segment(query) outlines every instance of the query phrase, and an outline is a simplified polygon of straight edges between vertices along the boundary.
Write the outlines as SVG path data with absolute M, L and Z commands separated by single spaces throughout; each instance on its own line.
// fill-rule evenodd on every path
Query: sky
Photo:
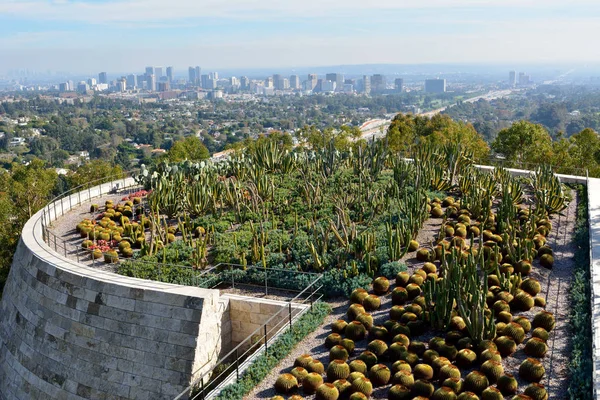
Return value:
M 0 72 L 15 69 L 47 70 L 77 72 L 142 72 L 145 65 L 172 65 L 183 72 L 189 65 L 200 65 L 203 69 L 287 67 L 352 64 L 491 63 L 531 63 L 600 62 L 597 39 L 600 35 L 600 0 L 246 0 L 0 0 Z

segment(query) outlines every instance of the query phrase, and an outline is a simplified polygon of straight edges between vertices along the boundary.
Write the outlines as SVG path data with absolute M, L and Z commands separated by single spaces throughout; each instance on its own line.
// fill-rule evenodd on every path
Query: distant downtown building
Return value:
M 336 83 L 336 90 L 341 90 L 343 89 L 344 79 L 344 75 L 340 73 L 330 73 L 326 74 L 326 79 L 327 81 L 331 81 Z
M 386 79 L 384 75 L 380 74 L 374 74 L 371 78 L 371 91 L 375 93 L 382 93 L 385 91 L 386 87 Z
M 509 74 L 508 82 L 509 86 L 513 87 L 516 86 L 517 81 L 516 80 L 516 71 L 512 70 L 514 71 L 510 71 Z
M 135 74 L 131 74 L 127 76 L 127 88 L 131 90 L 138 88 L 137 77 Z
M 429 79 L 425 80 L 425 92 L 428 93 L 442 93 L 446 92 L 446 80 L 444 79 L 437 78 L 435 79 Z
M 105 72 L 100 72 L 99 75 L 99 83 L 102 84 L 108 84 L 107 73 Z
M 363 77 L 362 88 L 362 92 L 365 94 L 370 94 L 371 92 L 371 77 L 367 75 L 364 75 Z
M 298 75 L 291 75 L 289 79 L 290 88 L 295 90 L 300 89 L 301 89 L 300 79 Z
M 166 68 L 166 75 L 168 83 L 173 81 L 173 68 L 174 67 L 170 66 Z
M 244 76 L 240 77 L 240 86 L 242 90 L 248 90 L 250 87 L 250 80 L 247 76 Z
M 156 91 L 157 87 L 156 86 L 156 76 L 153 74 L 149 74 L 151 75 L 146 75 L 147 89 L 147 90 L 152 91 Z
M 145 73 L 147 76 L 152 75 L 156 74 L 155 73 L 154 67 L 153 66 L 149 66 L 145 68 Z
M 396 78 L 394 82 L 394 85 L 395 91 L 399 93 L 402 92 L 404 87 L 403 80 L 402 78 Z

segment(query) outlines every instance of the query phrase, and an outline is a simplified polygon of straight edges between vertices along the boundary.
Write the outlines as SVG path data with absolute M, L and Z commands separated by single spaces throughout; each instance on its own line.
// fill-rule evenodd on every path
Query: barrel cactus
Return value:
M 430 399 L 433 400 L 455 400 L 457 399 L 457 395 L 452 389 L 448 387 L 442 386 L 434 392 Z
M 434 350 L 428 349 L 422 354 L 422 358 L 425 363 L 431 365 L 434 359 L 439 357 L 439 353 Z
M 363 324 L 358 321 L 352 321 L 347 325 L 345 329 L 345 333 L 346 337 L 354 341 L 359 341 L 364 339 L 366 335 L 367 331 Z
M 434 372 L 433 367 L 427 364 L 418 364 L 414 366 L 413 372 L 415 379 L 431 380 L 434 376 Z
M 350 298 L 351 303 L 359 304 L 363 305 L 362 304 L 364 300 L 368 295 L 368 291 L 362 288 L 357 288 L 351 293 Z
M 347 379 L 349 382 L 353 382 L 355 379 L 363 377 L 362 378 L 366 377 L 364 376 L 366 375 L 362 373 L 357 371 L 353 371 L 355 372 L 351 372 L 351 373 Z
M 498 378 L 504 374 L 504 370 L 501 362 L 492 360 L 489 360 L 484 362 L 481 366 L 480 371 L 484 373 L 490 382 L 493 383 L 497 382 Z
M 498 300 L 494 302 L 493 307 L 494 311 L 497 313 L 499 313 L 503 311 L 510 312 L 510 306 L 506 301 L 502 300 Z
M 401 371 L 406 371 L 410 373 L 412 373 L 412 367 L 410 364 L 403 360 L 398 360 L 393 363 L 391 369 L 392 373 L 395 373 Z
M 546 299 L 540 296 L 536 296 L 534 299 L 534 304 L 536 307 L 540 307 L 542 308 L 546 307 Z
M 408 272 L 404 271 L 400 272 L 396 275 L 396 285 L 403 288 L 407 285 L 410 278 L 410 274 Z
M 353 340 L 346 338 L 344 338 L 340 343 L 341 346 L 345 348 L 349 355 L 353 353 L 355 348 L 355 344 Z
M 344 361 L 348 360 L 349 356 L 348 352 L 343 346 L 339 345 L 334 345 L 330 350 L 329 355 L 329 359 L 332 360 L 340 360 Z M 310 368 L 310 363 L 309 365 L 309 370 Z
M 497 346 L 494 341 L 490 340 L 484 340 L 479 342 L 476 348 L 479 353 L 481 353 L 486 350 L 490 349 L 494 350 L 498 350 Z
M 377 295 L 371 294 L 364 299 L 363 303 L 363 307 L 364 307 L 366 311 L 374 311 L 379 309 L 381 305 L 381 301 Z
M 341 379 L 334 381 L 333 384 L 337 389 L 339 393 L 339 397 L 343 399 L 348 397 L 352 390 L 351 389 L 351 382 L 345 379 Z
M 520 316 L 516 318 L 512 321 L 520 325 L 523 329 L 525 333 L 527 333 L 532 330 L 531 329 L 532 326 L 531 323 L 528 318 L 527 318 L 523 316 Z
M 382 364 L 376 364 L 370 369 L 369 373 L 369 377 L 372 383 L 376 386 L 382 386 L 387 384 L 391 378 L 391 371 L 386 365 Z
M 279 393 L 283 393 L 285 394 L 290 393 L 298 389 L 298 382 L 296 378 L 292 374 L 287 373 L 280 375 L 277 379 L 275 383 L 275 390 Z
M 457 400 L 480 400 L 478 396 L 475 393 L 467 391 L 466 392 L 462 392 L 458 397 Z
M 511 374 L 506 374 L 499 377 L 497 383 L 497 387 L 505 396 L 515 394 L 518 388 L 518 383 L 515 377 Z
M 366 312 L 366 310 L 364 306 L 360 304 L 351 304 L 347 311 L 347 315 L 350 320 L 355 320 L 357 316 L 361 314 Z
M 328 335 L 326 339 L 325 340 L 325 345 L 328 349 L 336 345 L 339 345 L 343 339 L 341 335 L 337 333 L 333 333 L 329 335 Z
M 375 339 L 382 340 L 386 340 L 389 335 L 389 333 L 387 329 L 383 326 L 372 326 L 369 330 L 369 338 L 375 340 Z
M 392 382 L 395 384 L 399 384 L 411 389 L 414 384 L 414 376 L 408 371 L 402 370 L 395 373 L 392 378 Z
M 331 329 L 333 333 L 337 333 L 340 334 L 344 333 L 345 329 L 348 324 L 345 320 L 336 320 L 338 321 L 334 321 L 331 325 Z
M 378 277 L 373 281 L 372 285 L 373 287 L 373 291 L 378 295 L 382 295 L 388 292 L 390 285 L 390 283 L 388 279 L 384 277 Z
M 302 384 L 303 390 L 305 394 L 314 394 L 319 386 L 323 385 L 323 379 L 320 373 L 311 372 L 303 379 Z
M 462 368 L 468 368 L 472 365 L 474 364 L 477 359 L 477 355 L 474 351 L 467 349 L 463 349 L 459 351 L 458 351 L 455 362 L 456 362 L 456 365 Z
M 454 360 L 458 354 L 458 351 L 456 347 L 448 344 L 444 343 L 437 350 L 440 355 L 449 359 L 450 360 Z
M 488 350 L 483 351 L 480 356 L 480 360 L 482 363 L 489 360 L 500 362 L 502 361 L 502 357 L 500 353 L 496 350 L 490 349 L 486 349 Z
M 552 269 L 554 264 L 554 257 L 550 254 L 544 254 L 540 257 L 539 261 L 541 266 L 548 269 Z
M 532 338 L 528 340 L 525 346 L 524 351 L 526 355 L 533 357 L 537 357 L 539 358 L 544 357 L 549 347 L 546 345 L 545 341 L 541 339 L 536 337 L 532 337 Z
M 331 383 L 324 383 L 317 388 L 316 393 L 315 400 L 337 400 L 339 397 L 339 392 L 337 388 Z
M 410 279 L 409 280 L 409 284 L 415 284 L 419 286 L 422 286 L 427 276 L 426 274 L 425 277 L 424 277 L 417 273 L 418 271 L 415 274 L 411 275 Z
M 371 329 L 373 327 L 373 323 L 374 323 L 372 315 L 368 313 L 361 313 L 363 314 L 359 314 L 356 318 L 357 321 L 361 322 L 367 331 Z
M 487 387 L 481 394 L 481 400 L 504 400 L 504 396 L 502 395 L 501 391 L 494 387 Z
M 368 396 L 360 392 L 354 392 L 349 396 L 348 400 L 368 400 Z
M 401 343 L 399 344 L 406 346 L 408 349 L 409 343 L 410 345 L 410 340 L 408 336 L 404 334 L 398 334 L 394 336 L 392 341 L 395 343 Z
M 499 313 L 498 313 L 496 317 L 498 322 L 508 323 L 512 322 L 513 318 L 512 314 L 510 312 L 502 311 Z
M 365 396 L 369 396 L 372 394 L 373 390 L 373 385 L 369 379 L 365 377 L 358 377 L 358 378 L 352 381 L 352 390 L 355 392 L 359 392 L 365 395 Z
M 479 394 L 489 386 L 489 381 L 486 375 L 479 371 L 473 371 L 466 376 L 464 380 L 464 386 L 465 390 L 473 392 Z
M 451 364 L 447 364 L 442 366 L 439 370 L 438 376 L 440 381 L 443 381 L 449 378 L 453 378 L 460 379 L 461 377 L 461 373 L 460 369 L 456 366 Z
M 539 384 L 537 383 L 533 383 L 526 388 L 525 387 L 524 394 L 528 396 L 533 400 L 547 400 L 548 398 L 548 393 L 544 386 L 544 385 Z
M 367 345 L 367 350 L 370 351 L 375 354 L 378 358 L 381 357 L 387 352 L 388 348 L 387 344 L 384 341 L 377 339 L 372 341 Z
M 533 278 L 528 278 L 524 280 L 523 280 L 519 288 L 528 293 L 532 296 L 536 296 L 537 294 L 541 292 L 541 285 L 539 281 Z
M 451 365 L 451 361 L 444 357 L 441 356 L 434 359 L 431 364 L 435 371 L 439 373 L 443 367 L 447 365 Z M 460 370 L 457 371 L 460 373 Z
M 532 337 L 539 338 L 545 341 L 547 341 L 549 337 L 549 333 L 544 328 L 540 327 L 536 328 L 535 328 L 532 333 Z
M 399 286 L 395 288 L 394 288 L 392 292 L 392 304 L 395 305 L 401 305 L 405 303 L 408 298 L 408 293 L 404 287 L 399 287 Z
M 355 372 L 356 371 L 366 374 L 368 370 L 368 368 L 365 362 L 357 359 L 350 362 L 349 365 L 351 372 Z
M 303 354 L 295 359 L 294 364 L 295 367 L 301 367 L 305 369 L 309 369 L 308 368 L 309 363 L 313 360 L 312 356 L 308 354 Z
M 545 373 L 545 369 L 541 362 L 536 359 L 532 358 L 528 358 L 524 361 L 523 361 L 519 367 L 519 376 L 523 379 L 529 382 L 539 382 Z
M 314 359 L 313 360 L 309 362 L 307 370 L 314 373 L 323 374 L 325 371 L 324 365 L 319 361 Z
M 549 312 L 545 311 L 541 311 L 535 315 L 532 323 L 532 327 L 535 328 L 541 327 L 542 328 L 549 332 L 555 327 L 555 318 L 553 314 Z
M 345 362 L 341 360 L 333 360 L 328 366 L 326 372 L 327 379 L 330 383 L 339 379 L 347 379 L 351 372 L 349 365 Z
M 513 322 L 507 324 L 503 331 L 504 336 L 506 336 L 510 337 L 518 344 L 522 343 L 524 341 L 525 337 L 525 332 L 522 326 L 517 323 Z
M 363 351 L 358 357 L 358 359 L 362 361 L 366 364 L 368 369 L 370 369 L 375 365 L 378 363 L 378 359 L 376 355 L 373 353 L 369 351 Z
M 449 326 L 450 330 L 462 331 L 466 329 L 466 324 L 463 318 L 459 316 L 454 316 L 453 318 L 452 316 Z
M 290 372 L 296 379 L 300 384 L 309 373 L 309 371 L 302 367 L 294 367 Z
M 534 298 L 528 293 L 522 290 L 515 295 L 515 297 L 511 303 L 517 310 L 528 311 L 534 307 L 535 303 Z
M 448 378 L 444 380 L 443 380 L 441 384 L 442 387 L 448 387 L 452 389 L 455 393 L 460 393 L 462 390 L 463 381 L 461 379 L 457 378 Z
M 411 389 L 405 386 L 400 384 L 396 384 L 389 389 L 388 394 L 388 399 L 391 400 L 408 400 L 412 399 L 411 390 Z
M 393 360 L 401 360 L 404 355 L 404 354 L 408 352 L 408 350 L 406 346 L 400 342 L 396 342 L 391 345 L 390 346 L 388 352 L 388 357 Z
M 506 336 L 501 336 L 497 338 L 495 342 L 498 348 L 498 350 L 503 357 L 507 357 L 515 352 L 517 348 L 516 342 L 510 337 Z
M 430 398 L 433 394 L 435 390 L 435 388 L 433 384 L 425 380 L 416 380 L 412 388 L 413 395 L 417 396 L 421 396 L 426 398 Z
M 419 296 L 421 292 L 421 287 L 413 283 L 409 283 L 406 287 L 408 298 L 409 300 L 414 299 Z

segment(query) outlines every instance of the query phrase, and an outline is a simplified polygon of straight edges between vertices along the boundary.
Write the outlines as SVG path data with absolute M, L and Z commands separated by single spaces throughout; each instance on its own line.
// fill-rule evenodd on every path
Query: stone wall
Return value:
M 211 369 L 221 350 L 221 324 L 227 309 L 220 300 L 218 291 L 160 283 L 125 277 L 85 267 L 57 254 L 44 243 L 42 236 L 42 211 L 25 224 L 0 305 L 0 399 L 172 399 L 190 384 L 194 372 L 201 368 L 200 373 Z M 62 201 L 58 207 L 45 213 L 46 223 L 63 212 L 68 204 Z

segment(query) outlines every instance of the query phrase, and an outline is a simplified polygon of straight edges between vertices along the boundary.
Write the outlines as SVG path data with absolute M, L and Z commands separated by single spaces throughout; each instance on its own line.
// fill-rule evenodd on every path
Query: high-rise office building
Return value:
M 65 92 L 69 91 L 69 86 L 68 82 L 64 82 L 59 84 L 59 91 L 61 92 Z
M 116 85 L 117 91 L 121 92 L 125 92 L 127 88 L 127 82 L 125 77 L 121 77 L 121 78 L 117 80 Z
M 154 73 L 156 77 L 157 81 L 158 80 L 162 77 L 163 77 L 163 67 L 161 66 L 157 66 L 159 67 L 154 67 Z
M 158 85 L 158 91 L 163 92 L 169 91 L 170 89 L 170 83 L 168 82 L 159 82 Z
M 99 83 L 103 84 L 107 84 L 108 83 L 107 74 L 106 72 L 103 72 L 99 73 Z
M 231 78 L 230 76 L 229 82 L 232 87 L 235 88 L 239 87 L 240 84 L 238 79 L 234 76 L 232 76 Z
M 273 84 L 275 89 L 278 90 L 283 90 L 285 89 L 285 85 L 284 82 L 285 78 L 281 75 L 280 74 L 277 74 L 273 75 Z
M 308 91 L 318 90 L 317 86 L 318 84 L 318 78 L 317 74 L 308 74 L 308 79 L 304 83 L 304 90 L 310 90 Z
M 530 76 L 524 72 L 520 72 L 518 81 L 519 85 L 523 86 L 531 84 L 530 83 Z
M 212 90 L 216 88 L 217 86 L 217 80 L 211 77 L 212 76 L 210 73 L 208 74 L 201 75 L 201 84 L 202 88 Z
M 386 87 L 386 79 L 384 75 L 380 74 L 374 74 L 371 79 L 371 88 L 372 92 L 379 93 L 381 93 L 385 91 Z
M 197 81 L 196 73 L 196 69 L 195 68 L 190 66 L 188 69 L 188 82 L 193 85 L 195 85 Z
M 513 87 L 516 86 L 517 81 L 516 80 L 516 71 L 512 70 L 514 71 L 510 71 L 509 74 L 508 82 L 509 86 Z
M 85 94 L 89 90 L 89 86 L 88 85 L 85 81 L 80 81 L 77 87 L 77 91 L 80 93 Z
M 270 77 L 267 77 L 264 82 L 264 87 L 267 88 L 273 88 L 274 86 L 274 79 L 271 75 Z
M 242 90 L 248 90 L 250 87 L 250 81 L 248 77 L 246 76 L 242 76 L 240 79 L 240 86 Z
M 173 81 L 173 68 L 174 67 L 170 66 L 166 68 L 166 75 L 168 83 Z
M 154 67 L 150 66 L 149 66 L 145 68 L 145 73 L 147 76 L 151 75 L 155 75 L 155 71 Z
M 90 78 L 87 80 L 87 84 L 91 87 L 96 85 L 96 79 L 94 78 Z
M 446 80 L 444 79 L 437 78 L 435 79 L 429 79 L 425 80 L 425 92 L 428 93 L 442 93 L 446 92 Z
M 301 88 L 300 83 L 300 79 L 298 75 L 291 75 L 289 79 L 290 84 L 290 88 L 296 90 Z
M 336 83 L 336 90 L 342 90 L 343 88 L 344 79 L 344 75 L 340 73 L 329 73 L 327 74 L 326 75 L 326 80 L 331 81 Z
M 137 78 L 135 74 L 131 74 L 127 76 L 127 88 L 131 90 L 136 89 L 138 85 L 137 82 Z
M 201 82 L 201 68 L 198 66 L 197 66 L 193 69 L 195 69 L 195 78 L 196 76 L 195 84 L 198 86 L 200 86 Z
M 366 94 L 370 94 L 371 92 L 371 77 L 366 75 L 363 76 L 362 88 L 362 92 Z
M 156 76 L 153 74 L 151 74 L 146 76 L 147 88 L 147 90 L 152 91 L 156 91 Z
M 394 82 L 394 87 L 396 92 L 403 92 L 403 87 L 404 87 L 402 78 L 396 78 Z
M 148 87 L 146 79 L 146 75 L 137 75 L 136 84 L 137 88 L 140 89 L 144 89 Z

